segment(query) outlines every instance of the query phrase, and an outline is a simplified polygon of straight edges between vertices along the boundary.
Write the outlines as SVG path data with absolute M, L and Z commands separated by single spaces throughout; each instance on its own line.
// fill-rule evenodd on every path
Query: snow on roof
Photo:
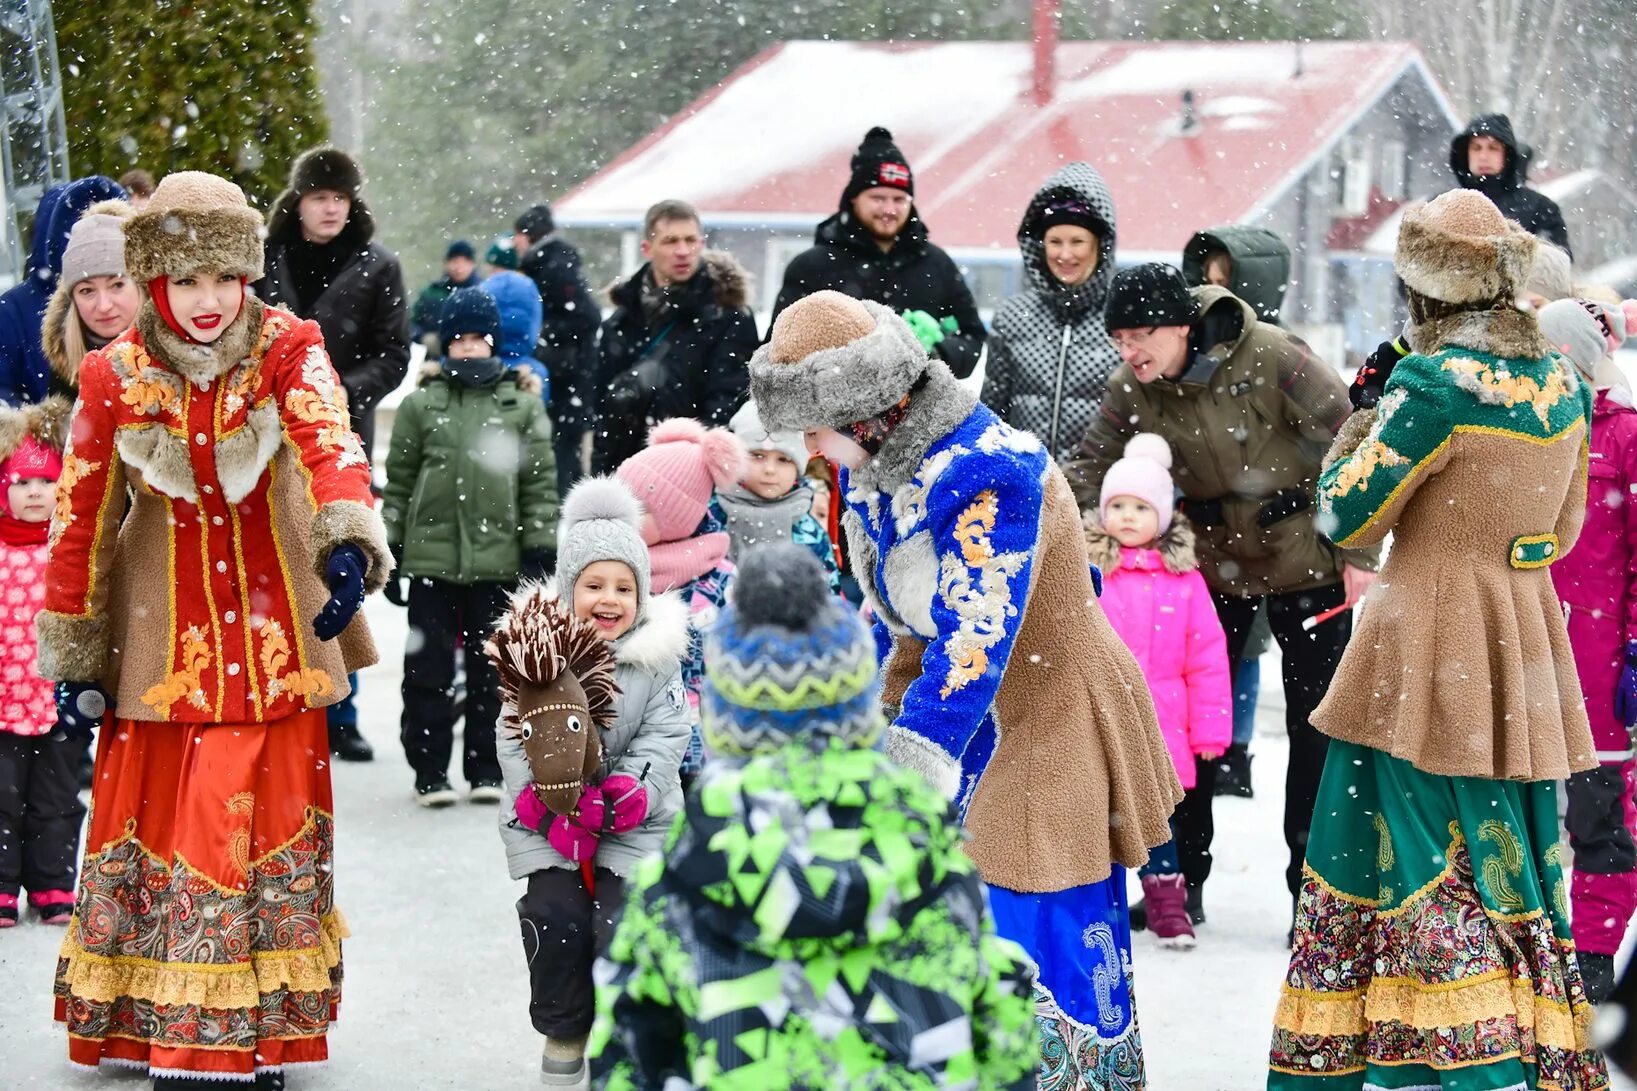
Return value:
M 1425 73 L 1415 47 L 1401 43 L 1064 42 L 1057 51 L 1057 93 L 1044 107 L 1030 99 L 1031 45 L 1025 42 L 881 43 L 797 41 L 769 48 L 553 206 L 563 225 L 632 224 L 658 198 L 690 199 L 710 221 L 808 225 L 835 211 L 855 147 L 871 125 L 888 126 L 914 171 L 920 211 L 940 243 L 951 248 L 1013 247 L 1020 213 L 1041 182 L 1061 164 L 1082 158 L 1099 168 L 1116 198 L 1120 249 L 1176 253 L 1198 225 L 1245 220 L 1277 198 L 1409 69 Z M 1194 124 L 1183 129 L 1182 91 L 1193 91 Z

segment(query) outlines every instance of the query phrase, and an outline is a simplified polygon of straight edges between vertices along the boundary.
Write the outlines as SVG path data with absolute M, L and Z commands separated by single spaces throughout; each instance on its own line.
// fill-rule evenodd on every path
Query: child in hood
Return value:
M 72 914 L 80 827 L 86 812 L 79 799 L 77 766 L 85 745 L 71 724 L 60 724 L 52 684 L 37 674 L 34 622 L 44 603 L 48 537 L 70 406 L 61 398 L 52 396 L 38 406 L 0 409 L 0 552 L 0 728 L 0 929 L 17 924 L 19 895 L 26 886 L 29 903 L 46 924 L 66 924 Z
M 510 366 L 497 354 L 503 322 L 495 301 L 482 287 L 456 289 L 443 304 L 439 333 L 445 358 L 424 368 L 419 387 L 403 400 L 394 423 L 382 509 L 388 544 L 409 589 L 396 577 L 386 586 L 388 600 L 407 608 L 409 625 L 422 637 L 405 648 L 401 739 L 415 775 L 415 800 L 425 807 L 444 807 L 457 799 L 447 777 L 456 722 L 455 661 L 457 642 L 464 644 L 468 680 L 461 767 L 474 803 L 498 803 L 502 790 L 494 739 L 500 703 L 493 670 L 478 650 L 520 576 L 543 577 L 555 564 L 557 502 L 555 458 L 540 383 L 528 366 Z
M 508 799 L 501 808 L 500 827 L 512 879 L 527 879 L 527 890 L 517 904 L 530 978 L 530 1015 L 535 1029 L 545 1037 L 541 1082 L 552 1087 L 583 1088 L 588 1084 L 583 1052 L 594 1014 L 592 960 L 606 947 L 623 900 L 623 889 L 641 860 L 658 852 L 683 799 L 678 770 L 690 736 L 690 714 L 679 669 L 688 646 L 687 611 L 677 596 L 652 591 L 648 551 L 641 536 L 642 508 L 620 481 L 607 477 L 582 480 L 563 505 L 556 576 L 550 585 L 524 585 L 497 626 L 497 633 L 516 623 L 520 611 L 535 597 L 566 598 L 577 618 L 593 623 L 614 652 L 617 690 L 612 726 L 600 730 L 603 758 L 599 787 L 622 777 L 631 795 L 610 825 L 591 829 L 543 809 L 521 741 L 505 730 L 496 741 Z M 502 715 L 514 722 L 519 710 L 507 703 Z M 588 862 L 593 881 L 588 885 L 580 864 Z
M 803 470 L 810 460 L 801 432 L 792 431 L 770 432 L 762 423 L 753 399 L 740 408 L 728 424 L 731 431 L 745 444 L 749 456 L 742 479 L 717 492 L 711 503 L 710 514 L 725 526 L 731 540 L 730 557 L 741 558 L 754 546 L 765 542 L 786 541 L 802 546 L 818 558 L 833 592 L 839 593 L 840 585 L 834 544 L 824 525 L 815 516 L 815 488 Z
M 1168 749 L 1185 794 L 1176 815 L 1200 808 L 1210 814 L 1212 790 L 1198 787 L 1196 765 L 1215 760 L 1231 742 L 1231 680 L 1225 635 L 1194 554 L 1193 535 L 1186 521 L 1174 519 L 1174 486 L 1170 475 L 1171 453 L 1162 436 L 1142 432 L 1127 443 L 1124 457 L 1105 474 L 1098 513 L 1086 516 L 1089 555 L 1103 573 L 1102 609 L 1143 670 Z M 1178 851 L 1209 852 L 1208 846 L 1181 844 L 1175 839 L 1151 853 L 1149 862 L 1139 869 L 1146 904 L 1146 925 L 1166 947 L 1190 948 L 1195 941 Z
M 675 418 L 657 423 L 650 432 L 648 446 L 619 465 L 615 473 L 643 505 L 642 536 L 649 549 L 656 593 L 676 592 L 689 611 L 689 650 L 682 671 L 695 726 L 681 773 L 686 788 L 704 765 L 704 750 L 698 727 L 699 696 L 703 679 L 703 633 L 716 619 L 725 602 L 733 571 L 731 537 L 709 508 L 713 494 L 736 483 L 743 475 L 748 455 L 741 440 L 724 428 L 709 428 L 689 418 Z
M 1600 764 L 1567 779 L 1567 827 L 1575 861 L 1570 896 L 1573 939 L 1589 999 L 1598 1004 L 1607 999 L 1614 985 L 1614 958 L 1637 905 L 1637 806 L 1633 800 L 1634 762 L 1630 732 L 1637 726 L 1637 506 L 1630 502 L 1637 487 L 1637 414 L 1629 387 L 1610 356 L 1637 326 L 1637 301 L 1614 307 L 1584 299 L 1563 299 L 1541 307 L 1536 320 L 1547 339 L 1596 391 L 1592 412 L 1585 522 L 1576 548 L 1550 568 L 1555 588 L 1568 616 L 1568 634 Z
M 714 758 L 670 835 L 665 854 L 644 860 L 633 876 L 627 907 L 599 971 L 598 1016 L 592 1039 L 593 1070 L 607 1088 L 712 1087 L 1034 1088 L 1038 1052 L 1027 958 L 1017 946 L 996 936 L 976 868 L 964 851 L 956 810 L 926 779 L 876 749 L 885 725 L 880 709 L 873 642 L 853 611 L 830 592 L 821 566 L 795 544 L 757 546 L 743 558 L 730 604 L 707 638 L 702 713 Z

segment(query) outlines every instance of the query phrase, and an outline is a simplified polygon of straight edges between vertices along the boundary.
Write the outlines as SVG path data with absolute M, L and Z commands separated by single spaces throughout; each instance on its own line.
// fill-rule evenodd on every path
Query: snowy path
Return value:
M 376 763 L 335 769 L 339 846 L 336 894 L 355 934 L 346 944 L 346 983 L 341 1020 L 331 1036 L 332 1062 L 327 1069 L 292 1075 L 294 1090 L 533 1088 L 539 1043 L 526 1018 L 527 991 L 513 904 L 521 888 L 507 879 L 493 809 L 464 804 L 436 814 L 417 809 L 397 741 L 403 614 L 376 596 L 368 608 L 384 658 L 364 679 L 365 731 L 378 750 Z M 1193 952 L 1160 951 L 1145 933 L 1136 942 L 1137 997 L 1152 1091 L 1252 1091 L 1263 1086 L 1263 1064 L 1273 1008 L 1286 962 L 1284 939 L 1290 909 L 1282 881 L 1284 850 L 1280 829 L 1284 747 L 1276 685 L 1265 696 L 1262 726 L 1273 733 L 1255 743 L 1257 799 L 1218 801 L 1217 865 L 1207 893 L 1208 921 Z M 135 1079 L 84 1075 L 65 1066 L 63 1033 L 50 1022 L 50 986 L 60 932 L 28 922 L 0 935 L 0 1089 L 81 1091 L 146 1087 Z M 1278 677 L 1270 656 L 1263 677 Z

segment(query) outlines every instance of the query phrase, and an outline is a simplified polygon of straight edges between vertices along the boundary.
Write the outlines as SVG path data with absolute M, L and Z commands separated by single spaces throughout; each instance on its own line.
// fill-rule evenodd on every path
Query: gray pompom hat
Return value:
M 608 560 L 625 563 L 636 576 L 639 617 L 645 609 L 651 588 L 650 556 L 641 535 L 642 505 L 624 483 L 612 475 L 583 479 L 571 489 L 563 505 L 558 533 L 557 567 L 555 577 L 559 595 L 566 601 L 572 601 L 574 585 L 582 571 L 593 563 Z

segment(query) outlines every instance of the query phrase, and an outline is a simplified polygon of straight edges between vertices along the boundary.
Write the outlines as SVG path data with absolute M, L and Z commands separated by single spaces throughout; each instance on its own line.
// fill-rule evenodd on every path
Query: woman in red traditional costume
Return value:
M 145 1068 L 157 1088 L 282 1087 L 284 1068 L 326 1059 L 326 1034 L 339 1000 L 343 923 L 332 899 L 333 819 L 324 708 L 348 694 L 347 674 L 376 660 L 359 605 L 387 579 L 392 564 L 370 496 L 369 470 L 316 324 L 259 303 L 243 287 L 262 273 L 261 221 L 236 185 L 207 173 L 169 174 L 124 229 L 127 270 L 146 289 L 134 328 L 86 356 L 51 528 L 45 609 L 37 619 L 39 673 L 55 682 L 63 721 L 87 732 L 112 707 L 99 742 L 86 851 L 75 906 L 58 967 L 56 1017 L 67 1024 L 71 1061 Z

